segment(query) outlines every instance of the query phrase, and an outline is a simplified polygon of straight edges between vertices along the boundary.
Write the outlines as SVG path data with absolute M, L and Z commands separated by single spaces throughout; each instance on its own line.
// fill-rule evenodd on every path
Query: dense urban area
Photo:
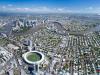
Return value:
M 16 13 L 12 14 L 8 13 L 4 14 L 1 13 L 0 18 L 0 75 L 100 75 L 100 15 L 96 14 L 24 14 Z

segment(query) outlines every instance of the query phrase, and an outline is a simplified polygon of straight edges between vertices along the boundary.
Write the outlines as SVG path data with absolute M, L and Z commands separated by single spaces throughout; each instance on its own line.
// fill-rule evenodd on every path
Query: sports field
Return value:
M 27 57 L 28 60 L 33 62 L 38 61 L 42 58 L 41 57 L 38 53 L 30 53 Z

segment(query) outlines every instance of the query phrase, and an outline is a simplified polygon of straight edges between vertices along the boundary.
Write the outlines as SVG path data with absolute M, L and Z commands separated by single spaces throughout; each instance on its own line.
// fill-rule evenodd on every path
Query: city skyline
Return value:
M 100 9 L 100 0 L 0 0 L 0 75 L 100 75 Z
M 98 13 L 99 15 L 100 11 L 100 4 L 99 6 L 100 2 L 99 0 L 1 0 L 0 3 L 0 10 L 1 8 L 0 12 L 20 12 L 35 13 Z

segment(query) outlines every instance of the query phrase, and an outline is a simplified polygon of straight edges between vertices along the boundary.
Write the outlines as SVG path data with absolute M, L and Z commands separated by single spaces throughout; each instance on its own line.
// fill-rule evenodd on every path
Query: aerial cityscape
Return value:
M 99 0 L 75 0 L 77 1 L 71 0 L 1 0 L 0 3 L 0 75 L 100 75 L 100 4 L 99 6 L 100 2 Z

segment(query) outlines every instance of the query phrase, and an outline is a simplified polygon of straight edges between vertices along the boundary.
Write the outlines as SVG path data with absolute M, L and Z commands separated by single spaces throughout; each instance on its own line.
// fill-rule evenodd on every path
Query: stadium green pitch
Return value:
M 33 54 L 33 52 L 31 53 L 27 56 L 27 60 L 31 61 L 32 62 L 38 61 L 41 60 L 41 56 L 39 54 L 34 52 Z

